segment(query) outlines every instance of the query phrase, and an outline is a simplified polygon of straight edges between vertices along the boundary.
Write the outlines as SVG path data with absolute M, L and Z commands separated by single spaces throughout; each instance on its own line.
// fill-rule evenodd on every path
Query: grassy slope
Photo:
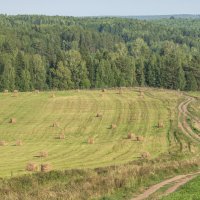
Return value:
M 200 93 L 198 92 L 190 92 L 189 94 L 193 96 L 198 98 L 199 99 L 193 102 L 193 103 L 189 105 L 189 111 L 195 116 L 199 117 L 200 119 Z
M 178 191 L 166 197 L 163 197 L 162 200 L 180 200 L 178 199 L 185 200 L 198 200 L 200 197 L 200 176 L 198 176 L 198 177 L 188 183 L 180 188 Z
M 11 94 L 0 94 L 0 102 L 1 106 L 0 115 L 0 140 L 4 140 L 8 142 L 8 146 L 1 146 L 0 163 L 0 177 L 10 176 L 11 172 L 15 175 L 27 173 L 24 170 L 27 163 L 31 161 L 39 164 L 46 162 L 52 164 L 54 169 L 78 168 L 92 168 L 124 163 L 137 159 L 141 152 L 149 151 L 154 158 L 161 153 L 167 151 L 168 147 L 167 132 L 168 132 L 170 116 L 169 108 L 175 109 L 179 97 L 176 92 L 156 91 L 148 91 L 144 97 L 140 97 L 138 91 L 129 90 L 125 90 L 119 95 L 116 90 L 111 90 L 104 93 L 100 91 L 76 91 L 56 92 L 56 98 L 50 98 L 51 93 L 43 92 L 39 94 L 31 93 L 20 93 L 18 97 L 11 97 Z M 133 132 L 137 135 L 141 135 L 145 137 L 144 142 L 136 142 L 125 139 L 128 132 Z M 38 152 L 45 150 L 49 152 L 48 158 L 39 158 L 35 157 Z M 164 121 L 165 127 L 158 130 L 156 126 L 160 118 Z M 54 139 L 64 130 L 66 136 L 65 140 Z M 91 145 L 87 144 L 87 139 L 91 136 L 95 138 L 95 144 Z M 24 142 L 23 146 L 14 146 L 15 141 L 20 139 Z M 60 124 L 60 128 L 54 128 L 50 126 L 57 120 Z M 17 124 L 9 124 L 9 119 L 13 117 L 17 119 Z M 117 128 L 114 130 L 108 128 L 112 123 L 117 124 Z M 103 117 L 99 118 L 95 117 L 98 112 L 103 113 Z

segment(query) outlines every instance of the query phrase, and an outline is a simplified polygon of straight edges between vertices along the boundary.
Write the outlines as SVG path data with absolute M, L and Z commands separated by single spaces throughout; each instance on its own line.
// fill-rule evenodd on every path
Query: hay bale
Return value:
M 14 90 L 14 93 L 18 93 L 19 91 L 18 90 Z
M 14 145 L 18 146 L 22 146 L 23 144 L 24 143 L 20 140 L 16 141 L 16 144 Z
M 42 157 L 48 157 L 48 152 L 46 151 L 42 151 L 38 153 L 40 154 L 37 156 Z
M 52 94 L 51 95 L 51 96 L 49 97 L 54 98 L 56 97 L 54 93 Z
M 56 128 L 60 127 L 60 126 L 59 122 L 54 122 L 52 125 L 52 127 L 56 127 Z
M 65 139 L 65 135 L 66 134 L 62 133 L 59 135 L 59 139 Z
M 144 139 L 144 137 L 142 136 L 136 136 L 136 141 L 143 141 Z
M 94 139 L 95 138 L 92 137 L 88 138 L 88 144 L 94 144 Z
M 164 126 L 164 125 L 163 121 L 159 121 L 158 124 L 158 128 L 163 128 Z
M 12 97 L 18 97 L 18 93 L 13 93 Z
M 144 95 L 143 91 L 140 90 L 139 92 L 139 96 L 144 97 Z
M 38 167 L 37 164 L 33 163 L 28 163 L 26 167 L 26 171 L 29 171 L 34 172 L 38 171 Z
M 0 141 L 0 146 L 6 146 L 7 143 L 4 141 Z
M 150 154 L 149 152 L 145 152 L 141 153 L 141 158 L 144 159 L 149 159 L 151 155 Z
M 128 133 L 127 138 L 127 139 L 131 139 L 135 138 L 135 135 L 133 133 Z
M 122 94 L 123 93 L 123 89 L 124 88 L 120 87 L 119 86 L 117 94 Z M 116 89 L 117 89 L 117 88 L 116 87 Z
M 8 93 L 9 91 L 8 90 L 4 90 L 4 93 Z
M 11 118 L 9 122 L 9 123 L 14 124 L 17 122 L 16 119 L 17 118 Z
M 41 92 L 39 90 L 35 90 L 35 93 L 38 94 Z
M 52 170 L 52 168 L 50 164 L 41 164 L 41 172 L 48 172 Z
M 101 113 L 97 113 L 96 117 L 102 117 L 104 115 Z
M 123 94 L 122 89 L 120 89 L 117 94 L 122 94 L 122 92 Z
M 111 127 L 111 129 L 116 129 L 117 127 L 117 125 L 116 124 L 112 124 Z

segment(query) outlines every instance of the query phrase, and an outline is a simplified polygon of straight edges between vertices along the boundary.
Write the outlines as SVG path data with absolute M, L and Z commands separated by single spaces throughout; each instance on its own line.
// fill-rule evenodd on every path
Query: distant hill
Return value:
M 168 19 L 200 19 L 200 14 L 195 15 L 189 14 L 176 14 L 172 15 L 146 15 L 130 16 L 101 16 L 95 17 L 93 16 L 88 18 L 97 18 L 112 17 L 121 18 L 134 19 L 147 20 L 151 20 Z
M 185 18 L 192 19 L 200 19 L 200 14 L 196 15 L 184 14 L 179 14 L 181 15 L 175 14 L 177 15 L 152 15 L 136 16 L 125 16 L 125 18 L 131 18 L 138 19 L 149 20 L 164 19 L 176 18 L 176 19 L 180 18 L 181 19 L 187 19 Z

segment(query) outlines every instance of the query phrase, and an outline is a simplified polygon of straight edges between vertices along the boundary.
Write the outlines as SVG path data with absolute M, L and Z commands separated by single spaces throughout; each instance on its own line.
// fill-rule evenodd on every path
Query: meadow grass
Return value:
M 177 129 L 177 106 L 186 98 L 179 92 L 167 90 L 144 89 L 142 97 L 138 89 L 123 89 L 120 93 L 114 89 L 103 92 L 96 90 L 54 92 L 54 98 L 51 92 L 29 93 L 19 93 L 18 97 L 11 97 L 10 93 L 0 94 L 0 102 L 2 106 L 0 113 L 0 141 L 6 141 L 7 146 L 0 146 L 1 151 L 0 160 L 0 182 L 0 193 L 1 199 L 20 199 L 33 200 L 40 199 L 47 200 L 56 198 L 74 200 L 82 199 L 121 200 L 129 199 L 135 194 L 141 193 L 145 188 L 162 180 L 179 174 L 186 173 L 199 169 L 199 149 L 197 144 L 191 144 L 190 140 Z M 47 173 L 32 173 L 25 170 L 28 163 L 32 163 L 38 167 L 45 163 L 54 169 Z M 136 136 L 142 136 L 145 140 L 137 142 L 127 137 L 129 132 Z M 149 152 L 151 156 L 150 160 L 140 158 L 142 152 Z M 12 118 L 16 118 L 16 123 L 9 123 Z M 159 122 L 163 122 L 163 127 L 158 128 Z M 196 151 L 191 153 L 189 146 Z M 40 156 L 44 151 L 46 156 Z M 16 145 L 19 140 L 21 145 Z M 66 137 L 60 138 L 60 134 Z M 92 138 L 93 142 L 87 142 Z M 115 128 L 110 127 L 115 124 Z
M 184 185 L 177 191 L 176 192 L 169 195 L 169 196 L 161 198 L 163 200 L 180 200 L 178 199 L 185 200 L 196 200 L 200 199 L 200 176 L 198 176 L 198 177 Z
M 11 93 L 0 94 L 0 102 L 1 106 L 0 113 L 0 139 L 5 141 L 9 144 L 0 147 L 1 152 L 0 157 L 0 177 L 7 177 L 11 175 L 18 175 L 26 173 L 25 168 L 28 162 L 39 164 L 44 162 L 52 165 L 53 169 L 60 170 L 76 168 L 93 168 L 126 163 L 139 158 L 142 152 L 149 152 L 153 159 L 162 153 L 168 151 L 169 143 L 167 135 L 170 119 L 175 117 L 170 110 L 176 109 L 177 103 L 180 96 L 176 91 L 148 90 L 142 98 L 137 90 L 129 89 L 124 89 L 121 94 L 117 94 L 117 90 L 107 90 L 103 94 L 100 90 L 89 91 L 70 91 L 54 92 L 55 98 L 51 97 L 52 92 L 28 93 L 19 93 L 17 97 L 11 97 Z M 143 142 L 137 142 L 126 139 L 129 132 L 145 137 Z M 38 152 L 48 151 L 48 157 L 38 157 Z M 164 124 L 164 128 L 157 128 L 158 120 L 162 120 Z M 89 145 L 87 141 L 89 137 L 94 138 L 95 144 Z M 61 133 L 65 133 L 65 139 L 61 140 L 58 138 Z M 19 146 L 15 146 L 16 141 L 21 140 L 23 145 Z M 16 118 L 16 123 L 12 124 L 8 122 L 12 118 Z M 111 124 L 116 124 L 118 128 L 110 129 Z M 55 122 L 59 123 L 59 127 L 52 127 Z M 97 113 L 102 113 L 102 117 L 96 117 Z

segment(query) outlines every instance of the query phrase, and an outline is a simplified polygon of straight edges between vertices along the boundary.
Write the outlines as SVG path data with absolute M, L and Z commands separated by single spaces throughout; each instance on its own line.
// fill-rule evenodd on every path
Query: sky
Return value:
M 13 15 L 20 14 L 36 14 L 53 15 L 76 16 L 103 16 L 108 15 L 117 16 L 154 15 L 179 14 L 200 14 L 200 0 L 0 0 L 0 14 L 9 14 Z

